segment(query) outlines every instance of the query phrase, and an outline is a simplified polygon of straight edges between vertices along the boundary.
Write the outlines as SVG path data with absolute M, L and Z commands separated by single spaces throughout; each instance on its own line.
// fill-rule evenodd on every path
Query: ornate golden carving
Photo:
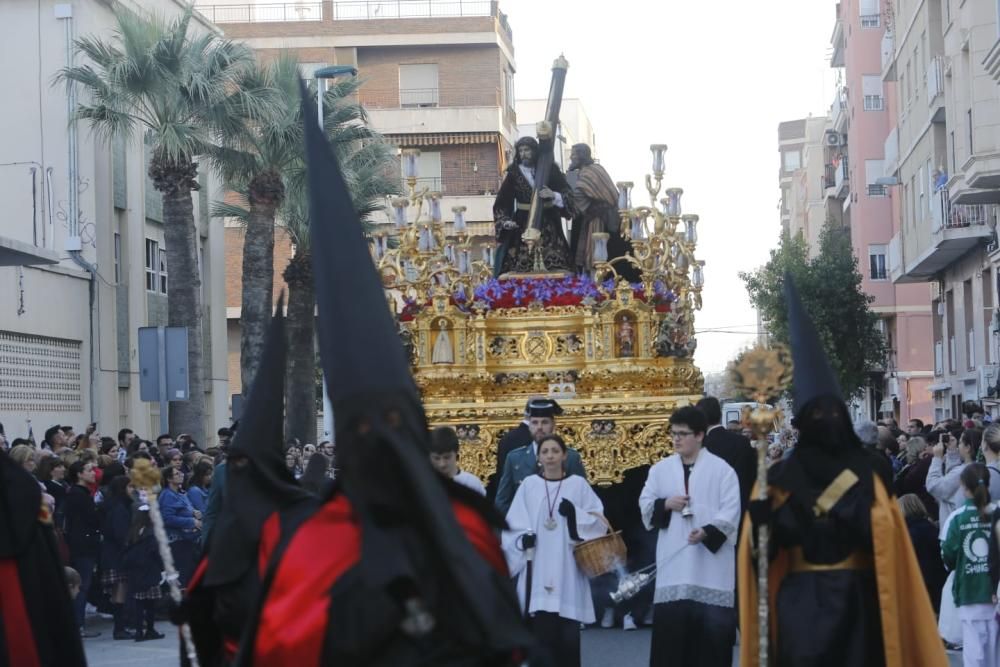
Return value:
M 453 236 L 446 236 L 439 193 L 417 190 L 417 155 L 411 150 L 403 160 L 410 195 L 392 200 L 394 227 L 380 226 L 373 235 L 372 252 L 387 289 L 396 293 L 401 332 L 432 425 L 455 425 L 464 444 L 461 466 L 485 479 L 496 468 L 495 445 L 503 432 L 519 423 L 527 397 L 555 394 L 565 410 L 557 429 L 580 451 L 592 481 L 601 485 L 620 481 L 625 470 L 655 461 L 671 450 L 666 425 L 670 412 L 701 397 L 704 377 L 694 364 L 694 312 L 701 308 L 702 263 L 695 260 L 697 216 L 681 215 L 680 189 L 667 189 L 667 198 L 657 203 L 663 176 L 663 145 L 654 145 L 654 177 L 646 177 L 650 206 L 632 206 L 629 182 L 618 185 L 623 234 L 632 241 L 632 256 L 596 262 L 593 277 L 586 285 L 571 276 L 536 275 L 508 276 L 509 282 L 493 283 L 494 246 L 487 244 L 476 258 L 461 207 L 454 208 Z M 641 284 L 630 285 L 617 276 L 623 262 L 641 269 Z

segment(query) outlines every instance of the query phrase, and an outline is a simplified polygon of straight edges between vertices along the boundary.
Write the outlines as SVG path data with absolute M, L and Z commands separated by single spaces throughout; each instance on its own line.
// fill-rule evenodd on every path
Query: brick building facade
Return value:
M 459 3 L 430 0 L 409 11 L 422 15 L 399 17 L 396 3 L 329 0 L 308 3 L 219 5 L 196 1 L 196 8 L 224 31 L 227 37 L 249 43 L 265 60 L 287 50 L 296 54 L 307 78 L 318 68 L 330 65 L 353 65 L 363 83 L 358 94 L 373 127 L 399 148 L 418 148 L 421 152 L 418 187 L 441 192 L 444 220 L 451 220 L 453 207 L 465 206 L 468 229 L 474 243 L 493 238 L 492 204 L 517 133 L 513 86 L 514 64 L 510 25 L 494 0 L 471 0 Z M 242 236 L 239 228 L 226 228 L 226 282 L 230 384 L 239 387 L 239 324 Z M 291 244 L 276 238 L 275 276 L 277 297 L 281 272 L 290 257 Z

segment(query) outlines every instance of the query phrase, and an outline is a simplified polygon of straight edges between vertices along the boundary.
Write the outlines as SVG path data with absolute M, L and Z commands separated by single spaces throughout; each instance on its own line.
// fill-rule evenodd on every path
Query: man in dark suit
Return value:
M 756 477 L 756 453 L 748 438 L 738 433 L 730 431 L 722 426 L 722 413 L 721 406 L 717 398 L 708 396 L 699 401 L 696 406 L 706 417 L 709 425 L 704 440 L 704 446 L 713 454 L 723 459 L 733 468 L 739 481 L 741 502 L 741 511 L 745 511 L 751 490 Z
M 521 423 L 516 427 L 506 432 L 499 442 L 497 449 L 497 464 L 495 472 L 487 483 L 487 497 L 492 503 L 495 499 L 507 455 L 513 450 L 529 444 L 532 440 L 531 432 L 529 426 L 529 414 L 528 407 L 530 400 L 525 405 L 524 417 Z
M 495 505 L 502 515 L 506 516 L 518 487 L 525 478 L 538 472 L 537 448 L 545 437 L 555 432 L 555 417 L 564 412 L 555 400 L 544 398 L 531 400 L 528 405 L 529 423 L 532 440 L 524 446 L 513 450 L 506 457 L 495 501 Z M 579 453 L 573 448 L 569 448 L 565 466 L 567 475 L 578 475 L 587 478 Z

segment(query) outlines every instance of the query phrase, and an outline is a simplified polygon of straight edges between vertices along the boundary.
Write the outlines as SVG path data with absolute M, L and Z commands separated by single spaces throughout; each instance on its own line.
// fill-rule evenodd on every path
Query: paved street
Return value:
M 101 637 L 84 641 L 90 667 L 110 667 L 120 665 L 140 665 L 144 667 L 175 667 L 178 663 L 178 651 L 175 636 L 166 620 L 158 625 L 159 630 L 168 634 L 168 639 L 138 643 L 130 641 L 112 641 L 111 636 L 111 622 L 91 616 L 89 627 L 102 631 Z M 592 627 L 582 633 L 583 667 L 647 667 L 650 631 L 643 629 L 627 633 L 620 629 L 607 630 Z M 951 667 L 961 667 L 961 654 L 951 653 L 949 657 Z M 738 667 L 738 661 L 734 658 L 733 667 Z

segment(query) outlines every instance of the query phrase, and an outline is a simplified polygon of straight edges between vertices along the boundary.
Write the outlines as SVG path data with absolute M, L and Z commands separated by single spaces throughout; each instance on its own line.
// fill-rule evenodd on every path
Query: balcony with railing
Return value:
M 833 130 L 843 133 L 846 129 L 848 102 L 847 91 L 847 87 L 839 87 L 835 92 L 835 97 L 831 106 L 830 114 Z
M 362 86 L 359 93 L 360 102 L 367 110 L 372 126 L 387 134 L 436 134 L 501 133 L 512 142 L 516 139 L 514 127 L 508 120 L 510 112 L 504 105 L 499 89 L 456 89 L 452 88 L 387 90 L 373 89 Z
M 344 23 L 346 32 L 346 22 L 365 21 L 392 21 L 402 19 L 459 19 L 494 18 L 494 22 L 488 24 L 488 29 L 498 31 L 512 46 L 512 32 L 505 14 L 499 11 L 499 3 L 495 0 L 323 0 L 311 2 L 231 3 L 200 0 L 195 2 L 195 8 L 209 21 L 220 24 L 227 24 L 227 34 L 231 33 L 235 37 L 262 37 L 260 26 L 244 35 L 237 24 L 274 24 L 296 22 Z M 276 28 L 275 36 L 285 34 L 283 28 Z M 467 20 L 462 26 L 472 28 Z
M 196 9 L 209 20 L 215 23 L 239 23 L 323 21 L 324 5 L 328 6 L 333 20 L 357 20 L 468 17 L 484 17 L 493 15 L 494 3 L 489 0 L 334 0 L 324 2 L 244 3 L 197 4 Z
M 845 199 L 849 194 L 849 168 L 847 156 L 842 156 L 837 164 L 832 165 L 834 168 L 834 190 L 832 194 L 838 199 Z
M 931 121 L 937 123 L 943 123 L 945 119 L 945 101 L 944 92 L 945 78 L 944 57 L 935 55 L 930 61 L 926 75 L 926 85 L 928 105 L 931 109 Z
M 988 244 L 994 237 L 994 232 L 1000 207 L 994 204 L 955 204 L 950 201 L 947 189 L 942 188 L 931 195 L 931 228 L 926 247 L 912 249 L 913 259 L 907 262 L 899 282 L 924 282 L 929 281 L 978 245 Z M 915 233 L 919 239 L 921 235 L 918 229 Z
M 212 4 L 204 5 L 198 4 L 196 8 L 205 18 L 214 23 L 220 24 L 227 23 L 257 23 L 280 22 L 323 21 L 323 2 L 295 2 L 293 3 L 242 4 Z
M 503 104 L 500 88 L 489 88 L 473 89 L 448 87 L 444 88 L 401 88 L 386 89 L 372 88 L 363 85 L 359 92 L 359 99 L 362 105 L 370 109 L 399 109 L 465 107 L 499 107 Z

